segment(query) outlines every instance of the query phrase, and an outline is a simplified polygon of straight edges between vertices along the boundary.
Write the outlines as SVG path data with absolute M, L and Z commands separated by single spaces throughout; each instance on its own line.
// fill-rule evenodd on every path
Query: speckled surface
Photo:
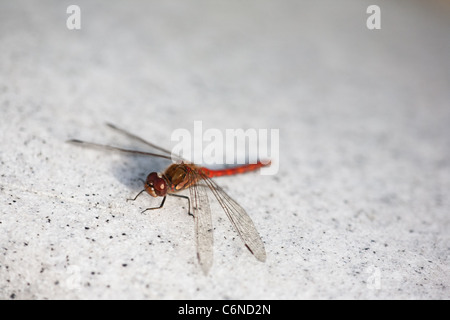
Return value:
M 443 1 L 410 1 L 402 3 L 355 1 L 231 1 L 214 2 L 206 1 L 76 1 L 81 9 L 81 31 L 66 29 L 68 1 L 3 1 L 0 5 L 0 128 L 2 146 L 0 155 L 0 299 L 81 299 L 104 298 L 135 299 L 289 299 L 320 298 L 390 299 L 395 298 L 450 299 L 449 281 L 450 145 L 450 75 L 449 4 Z M 159 204 L 145 195 L 132 203 L 125 201 L 141 189 L 140 181 L 148 172 L 165 168 L 166 162 L 74 147 L 64 142 L 71 137 L 134 148 L 134 143 L 109 130 L 103 123 L 109 121 L 170 149 L 172 130 L 183 127 L 192 131 L 194 120 L 202 120 L 204 128 L 263 128 L 280 130 L 280 172 L 275 176 L 246 175 L 216 179 L 249 212 L 263 238 L 267 252 L 267 263 L 258 262 L 243 246 L 227 220 L 214 203 L 215 259 L 209 276 L 204 276 L 196 260 L 193 219 L 187 215 L 185 199 L 169 198 L 163 210 L 141 214 L 142 209 Z M 381 30 L 371 31 L 366 28 L 366 7 L 378 3 L 382 11 Z

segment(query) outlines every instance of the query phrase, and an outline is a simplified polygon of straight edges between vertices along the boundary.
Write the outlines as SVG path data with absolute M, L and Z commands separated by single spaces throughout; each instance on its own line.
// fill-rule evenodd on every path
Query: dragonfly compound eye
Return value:
M 153 172 L 148 175 L 145 187 L 147 192 L 153 197 L 164 196 L 167 194 L 167 183 L 164 178 L 163 178 L 155 172 Z

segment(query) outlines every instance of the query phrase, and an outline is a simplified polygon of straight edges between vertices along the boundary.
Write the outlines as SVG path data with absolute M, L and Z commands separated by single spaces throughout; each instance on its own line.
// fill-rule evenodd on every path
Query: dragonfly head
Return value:
M 155 172 L 151 172 L 148 176 L 145 183 L 145 188 L 148 193 L 152 196 L 155 197 L 164 196 L 166 195 L 168 190 L 168 186 L 167 181 L 163 178 L 161 174 Z

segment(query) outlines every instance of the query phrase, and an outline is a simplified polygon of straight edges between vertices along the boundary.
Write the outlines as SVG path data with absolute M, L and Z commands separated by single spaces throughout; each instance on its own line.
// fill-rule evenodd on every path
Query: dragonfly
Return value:
M 161 158 L 174 161 L 163 173 L 151 172 L 143 182 L 145 187 L 132 199 L 126 199 L 135 201 L 142 193 L 146 192 L 153 197 L 163 197 L 159 206 L 147 208 L 142 212 L 162 208 L 168 195 L 182 197 L 188 199 L 188 213 L 194 217 L 195 223 L 195 232 L 197 255 L 198 261 L 205 275 L 207 275 L 213 263 L 213 229 L 210 205 L 208 195 L 208 190 L 213 194 L 246 247 L 258 261 L 265 262 L 266 258 L 265 246 L 252 220 L 245 210 L 222 189 L 212 178 L 222 176 L 234 175 L 257 170 L 265 166 L 270 165 L 270 161 L 258 161 L 252 164 L 246 164 L 230 168 L 214 170 L 194 164 L 173 153 L 110 123 L 106 123 L 107 126 L 128 137 L 144 144 L 158 151 L 158 153 L 134 150 L 108 145 L 74 139 L 69 140 L 66 142 L 82 146 L 98 148 L 141 156 L 147 156 Z M 191 197 L 183 196 L 176 193 L 188 189 Z

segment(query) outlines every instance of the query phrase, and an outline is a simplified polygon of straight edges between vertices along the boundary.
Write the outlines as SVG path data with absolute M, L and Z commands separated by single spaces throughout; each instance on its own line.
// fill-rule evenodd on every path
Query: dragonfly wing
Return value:
M 266 251 L 262 240 L 252 220 L 243 208 L 235 201 L 221 188 L 212 180 L 205 175 L 201 175 L 204 181 L 209 187 L 220 204 L 234 227 L 250 252 L 260 261 L 264 262 L 266 259 Z
M 194 182 L 189 189 L 190 193 L 191 205 L 195 220 L 195 230 L 197 249 L 197 256 L 200 264 L 205 274 L 208 274 L 213 262 L 213 230 L 210 207 L 207 192 L 206 186 L 202 185 L 196 185 Z M 194 181 L 198 180 L 192 177 Z
M 174 154 L 168 150 L 167 150 L 152 143 L 138 136 L 133 134 L 110 123 L 106 123 L 106 125 L 113 129 L 130 138 L 143 143 L 149 146 L 166 154 L 166 156 L 160 155 L 155 155 L 157 156 L 170 159 L 174 161 L 185 161 L 183 158 L 178 155 Z M 139 154 L 141 154 L 145 155 L 145 152 L 139 152 Z M 154 154 L 150 154 L 148 155 L 153 155 L 154 157 Z

